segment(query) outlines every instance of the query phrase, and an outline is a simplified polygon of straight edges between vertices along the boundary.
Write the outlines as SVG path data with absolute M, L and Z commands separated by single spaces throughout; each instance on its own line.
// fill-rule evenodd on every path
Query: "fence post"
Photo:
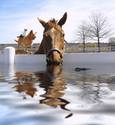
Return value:
M 4 53 L 3 51 L 4 57 L 4 63 L 7 64 L 14 64 L 15 58 L 15 48 L 13 47 L 7 47 L 5 48 L 4 49 Z

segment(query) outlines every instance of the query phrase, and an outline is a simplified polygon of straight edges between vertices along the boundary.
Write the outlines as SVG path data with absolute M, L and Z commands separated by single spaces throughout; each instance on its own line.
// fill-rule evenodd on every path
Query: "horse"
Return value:
M 39 86 L 44 89 L 45 93 L 44 93 L 41 95 L 39 95 L 43 98 L 40 100 L 40 104 L 44 104 L 52 107 L 59 107 L 63 110 L 68 111 L 69 114 L 64 118 L 68 118 L 72 116 L 73 114 L 70 109 L 67 108 L 67 106 L 70 102 L 67 100 L 63 98 L 64 94 L 65 94 L 66 84 L 64 77 L 64 73 L 62 67 L 62 65 L 49 65 L 47 66 L 45 71 L 37 72 L 35 73 L 36 79 L 38 76 L 39 82 Z
M 41 95 L 44 98 L 40 100 L 41 105 L 42 104 L 45 104 L 50 106 L 52 107 L 56 107 L 60 106 L 63 110 L 65 110 L 69 111 L 69 109 L 66 109 L 66 105 L 70 103 L 67 100 L 63 99 L 64 91 L 66 87 L 64 86 L 66 86 L 63 74 L 62 66 L 58 65 L 48 65 L 46 69 L 46 71 L 38 72 L 35 73 L 35 76 L 38 77 L 39 81 L 40 81 L 40 85 L 38 85 L 42 88 L 44 88 L 45 93 Z
M 41 23 L 44 28 L 43 37 L 42 41 L 38 49 L 35 53 L 36 54 L 46 54 L 46 58 L 47 64 L 61 64 L 63 62 L 64 46 L 64 32 L 62 28 L 62 27 L 65 23 L 67 18 L 67 12 L 65 12 L 61 19 L 58 21 L 54 19 L 54 18 L 50 20 L 47 22 L 45 22 L 45 21 L 38 18 L 39 22 Z
M 22 35 L 16 37 L 18 38 L 15 40 L 18 44 L 18 46 L 24 48 L 24 49 L 31 48 L 32 42 L 36 37 L 36 34 L 37 32 L 34 33 L 32 29 L 28 34 L 24 36 L 25 35 L 20 34 Z
M 27 98 L 27 95 L 31 97 L 34 97 L 36 95 L 37 89 L 35 86 L 35 85 L 36 84 L 32 83 L 36 81 L 36 78 L 33 79 L 33 74 L 28 72 L 16 72 L 15 75 L 15 82 L 16 82 L 14 87 L 12 88 L 14 88 L 16 92 L 20 93 L 24 93 L 22 95 L 24 100 L 25 99 Z

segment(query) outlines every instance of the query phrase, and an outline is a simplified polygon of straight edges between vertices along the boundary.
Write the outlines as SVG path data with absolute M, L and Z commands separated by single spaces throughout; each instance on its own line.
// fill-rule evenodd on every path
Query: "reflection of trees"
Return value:
M 106 83 L 108 82 L 104 79 L 108 79 L 104 76 L 98 75 L 92 75 L 87 73 L 87 71 L 83 71 L 78 74 L 79 76 L 77 83 L 80 88 L 82 91 L 80 93 L 81 98 L 85 100 L 86 102 L 91 103 L 101 102 L 102 95 L 103 96 L 107 94 L 108 94 L 107 89 L 105 90 L 104 88 L 103 90 L 104 84 L 102 83 L 106 81 Z
M 28 95 L 32 97 L 34 96 L 37 90 L 33 83 L 34 83 L 35 79 L 35 76 L 34 78 L 32 73 L 18 72 L 16 72 L 15 75 L 17 83 L 16 81 L 17 84 L 12 88 L 15 88 L 16 91 L 20 93 L 23 93 L 23 98 L 26 99 L 26 95 Z
M 44 88 L 45 92 L 46 93 L 40 96 L 44 97 L 44 99 L 40 100 L 40 103 L 48 105 L 54 107 L 60 106 L 63 109 L 68 110 L 65 107 L 69 102 L 66 100 L 62 98 L 64 94 L 65 84 L 64 77 L 63 79 L 62 67 L 58 65 L 52 65 L 48 66 L 46 71 L 44 72 L 38 73 L 40 72 L 36 73 L 36 77 L 37 75 L 40 81 L 41 82 L 40 87 Z
M 0 71 L 0 82 L 6 81 L 4 79 L 4 77 Z

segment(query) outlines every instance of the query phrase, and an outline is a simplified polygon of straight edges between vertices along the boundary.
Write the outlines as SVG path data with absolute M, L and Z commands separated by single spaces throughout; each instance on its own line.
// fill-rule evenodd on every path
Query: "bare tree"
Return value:
M 80 41 L 81 40 L 83 44 L 83 52 L 85 52 L 85 46 L 87 39 L 88 41 L 89 35 L 89 27 L 86 22 L 81 22 L 83 23 L 79 26 L 78 30 L 77 35 Z
M 100 52 L 100 40 L 107 37 L 109 34 L 111 30 L 109 29 L 107 19 L 103 14 L 99 13 L 93 13 L 90 18 L 90 37 L 98 42 L 97 45 L 98 43 L 98 52 Z

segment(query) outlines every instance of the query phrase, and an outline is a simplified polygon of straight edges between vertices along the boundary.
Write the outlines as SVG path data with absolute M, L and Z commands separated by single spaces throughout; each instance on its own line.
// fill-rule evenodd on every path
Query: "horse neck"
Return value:
M 45 42 L 44 38 L 43 38 L 40 45 L 38 50 L 37 53 L 41 54 L 45 54 L 46 53 L 44 49 L 45 43 Z

